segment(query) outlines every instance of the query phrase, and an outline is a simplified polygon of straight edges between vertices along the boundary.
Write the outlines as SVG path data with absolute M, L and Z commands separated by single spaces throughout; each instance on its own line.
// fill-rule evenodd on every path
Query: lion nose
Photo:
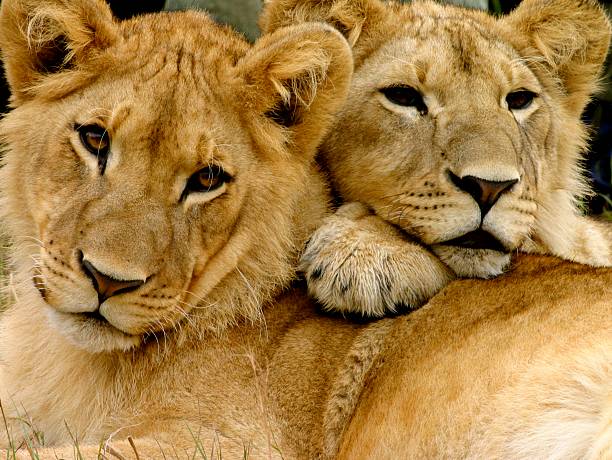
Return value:
M 451 172 L 450 175 L 451 179 L 456 186 L 462 190 L 470 194 L 478 204 L 481 210 L 481 215 L 484 216 L 496 202 L 502 194 L 508 191 L 519 180 L 515 179 L 504 181 L 492 181 L 469 175 L 461 178 Z
M 84 270 L 87 275 L 92 281 L 94 288 L 98 292 L 99 302 L 102 303 L 109 298 L 116 295 L 133 291 L 145 283 L 141 280 L 125 281 L 115 279 L 99 271 L 88 260 L 83 260 L 82 263 Z

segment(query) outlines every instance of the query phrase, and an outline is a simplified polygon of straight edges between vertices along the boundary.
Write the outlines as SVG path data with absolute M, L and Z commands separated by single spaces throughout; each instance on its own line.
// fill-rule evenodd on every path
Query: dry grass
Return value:
M 0 235 L 0 311 L 4 310 L 6 306 L 8 293 L 7 294 L 8 276 L 6 259 L 7 255 L 7 247 L 6 240 Z

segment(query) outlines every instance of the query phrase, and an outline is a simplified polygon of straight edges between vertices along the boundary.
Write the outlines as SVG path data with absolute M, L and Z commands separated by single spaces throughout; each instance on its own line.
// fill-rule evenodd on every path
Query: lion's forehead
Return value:
M 234 157 L 244 150 L 234 146 L 247 143 L 243 127 L 233 102 L 231 91 L 224 91 L 220 83 L 206 77 L 206 72 L 196 75 L 192 65 L 193 57 L 176 49 L 158 51 L 139 61 L 136 67 L 124 73 L 109 71 L 56 106 L 60 129 L 72 129 L 74 125 L 81 126 L 95 124 L 106 128 L 114 145 L 125 155 L 133 157 L 159 159 L 160 165 L 168 164 L 172 160 L 183 162 L 188 167 L 206 163 L 213 152 L 217 161 L 227 162 L 229 156 Z
M 166 90 L 156 88 L 155 82 L 141 82 L 137 84 L 121 80 L 100 82 L 72 96 L 78 104 L 68 107 L 64 103 L 56 109 L 61 120 L 58 127 L 62 131 L 71 130 L 76 126 L 96 125 L 105 127 L 116 150 L 120 149 L 121 156 L 138 157 L 141 164 L 145 158 L 159 159 L 163 165 L 171 160 L 194 164 L 207 163 L 201 156 L 208 156 L 216 144 L 226 144 L 231 138 L 235 139 L 240 137 L 238 122 L 226 105 L 223 111 L 223 101 L 207 96 L 205 91 L 199 92 L 180 85 Z M 224 156 L 217 152 L 218 157 Z
M 165 94 L 166 100 L 177 99 L 188 92 L 191 96 L 210 97 L 213 93 L 213 88 L 222 87 L 222 83 L 227 79 L 227 74 L 245 54 L 248 50 L 248 44 L 231 30 L 212 26 L 212 21 L 205 13 L 191 12 L 143 16 L 121 24 L 122 38 L 107 51 L 106 69 L 100 69 L 99 74 L 105 73 L 108 79 L 124 80 L 154 96 L 156 92 Z
M 179 49 L 187 53 L 196 54 L 210 62 L 229 63 L 234 62 L 248 51 L 249 46 L 239 34 L 228 28 L 220 28 L 204 12 L 189 11 L 167 14 L 141 16 L 134 20 L 122 23 L 122 33 L 125 43 L 138 47 L 138 51 L 143 52 L 161 49 Z
M 508 92 L 524 87 L 536 92 L 542 91 L 542 85 L 527 63 L 510 44 L 495 36 L 484 36 L 476 27 L 463 25 L 454 26 L 452 22 L 446 26 L 434 27 L 429 34 L 421 35 L 410 30 L 392 37 L 370 56 L 356 72 L 356 78 L 364 78 L 370 81 L 377 80 L 378 85 L 405 84 L 415 86 L 424 91 L 433 91 L 439 97 L 449 100 L 455 95 L 457 99 L 466 102 L 465 94 L 472 94 L 470 100 L 480 97 L 498 101 Z M 372 72 L 374 66 L 378 71 Z
M 141 37 L 135 36 L 133 40 L 120 44 L 110 52 L 113 56 L 113 62 L 107 70 L 107 80 L 115 79 L 129 81 L 132 88 L 141 89 L 150 95 L 163 94 L 168 100 L 172 98 L 176 99 L 187 93 L 193 96 L 208 97 L 215 95 L 213 89 L 221 84 L 234 63 L 213 47 L 203 46 L 197 49 L 184 43 L 169 43 L 147 48 L 140 46 Z
M 375 57 L 379 66 L 382 70 L 413 66 L 419 73 L 419 78 L 433 84 L 438 80 L 441 88 L 449 87 L 449 81 L 457 83 L 457 76 L 466 75 L 472 82 L 474 78 L 482 77 L 484 83 L 492 83 L 497 80 L 509 85 L 518 84 L 527 79 L 530 84 L 538 85 L 528 63 L 508 40 L 508 31 L 493 17 L 481 11 L 463 9 L 431 2 L 413 2 L 408 4 L 394 4 L 390 10 L 392 27 L 386 22 L 377 27 L 377 47 L 369 52 L 363 64 Z

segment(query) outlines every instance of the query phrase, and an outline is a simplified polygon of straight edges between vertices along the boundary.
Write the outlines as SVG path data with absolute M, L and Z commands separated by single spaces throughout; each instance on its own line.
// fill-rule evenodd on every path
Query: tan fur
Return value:
M 233 31 L 215 25 L 205 14 L 193 12 L 153 15 L 117 23 L 103 0 L 5 0 L 0 15 L 0 44 L 12 93 L 12 110 L 0 124 L 0 133 L 6 148 L 1 176 L 3 218 L 13 242 L 12 257 L 17 280 L 15 300 L 0 325 L 0 393 L 12 436 L 19 447 L 29 431 L 42 432 L 45 445 L 61 448 L 77 438 L 87 459 L 97 452 L 99 441 L 112 441 L 113 448 L 130 454 L 127 435 L 134 437 L 141 456 L 159 457 L 160 445 L 183 452 L 197 447 L 192 431 L 208 446 L 217 435 L 224 450 L 235 456 L 250 448 L 254 458 L 280 453 L 293 457 L 320 452 L 325 437 L 295 438 L 322 428 L 323 406 L 311 418 L 286 425 L 284 413 L 295 403 L 280 398 L 284 390 L 268 396 L 268 374 L 279 382 L 279 376 L 268 368 L 288 326 L 284 314 L 263 316 L 262 309 L 294 280 L 298 255 L 306 239 L 327 212 L 328 192 L 313 161 L 315 150 L 346 93 L 352 70 L 351 50 L 341 34 L 322 24 L 300 25 L 263 37 L 253 47 Z M 113 279 L 145 281 L 138 289 L 100 301 L 91 279 L 85 274 L 85 260 Z M 101 171 L 97 156 L 87 151 L 77 131 L 92 122 L 104 127 L 112 141 L 106 168 Z M 191 175 L 213 163 L 232 176 L 218 191 L 183 194 Z M 356 335 L 335 336 L 330 368 L 335 369 Z M 317 394 L 335 379 L 312 385 Z M 349 416 L 332 407 L 335 419 Z M 328 369 L 311 373 L 319 380 Z M 104 321 L 85 315 L 98 312 Z
M 497 19 L 482 12 L 422 1 L 405 5 L 374 0 L 268 0 L 260 25 L 269 32 L 279 26 L 317 20 L 332 24 L 345 34 L 355 50 L 355 73 L 347 101 L 321 150 L 321 159 L 344 202 L 359 201 L 376 216 L 352 215 L 350 211 L 331 216 L 312 238 L 301 262 L 312 294 L 328 309 L 374 316 L 420 306 L 455 276 L 488 278 L 499 275 L 510 266 L 510 253 L 517 250 L 550 254 L 593 266 L 612 266 L 612 227 L 583 217 L 577 203 L 590 192 L 579 168 L 588 133 L 579 116 L 596 88 L 610 38 L 610 25 L 597 2 L 527 0 L 509 16 Z M 475 199 L 456 182 L 470 176 L 496 182 L 519 180 L 486 211 L 480 210 Z M 418 89 L 426 106 L 426 112 L 392 103 L 380 90 L 395 85 L 405 85 Z M 479 228 L 496 237 L 504 249 L 474 249 L 450 242 Z M 505 95 L 525 88 L 538 95 L 526 109 L 509 110 Z M 390 223 L 415 240 L 402 245 L 395 229 L 373 234 Z M 373 219 L 380 220 L 373 232 Z
M 488 281 L 462 280 L 452 283 L 420 310 L 396 319 L 383 354 L 384 362 L 372 375 L 342 444 L 340 459 L 405 458 L 532 459 L 609 458 L 612 412 L 612 270 L 575 265 L 549 258 L 520 256 L 513 272 Z
M 0 44 L 13 90 L 13 110 L 0 124 L 6 151 L 0 177 L 2 222 L 10 227 L 12 264 L 17 282 L 13 304 L 0 323 L 0 393 L 13 441 L 22 446 L 19 457 L 30 458 L 27 448 L 36 448 L 39 459 L 76 458 L 75 438 L 82 458 L 114 457 L 139 458 L 191 458 L 199 443 L 209 457 L 248 458 L 333 458 L 343 441 L 342 456 L 369 456 L 364 443 L 396 459 L 409 439 L 425 447 L 417 452 L 431 458 L 439 445 L 465 449 L 465 437 L 486 426 L 471 425 L 462 402 L 489 401 L 516 382 L 516 404 L 525 402 L 520 376 L 540 387 L 544 375 L 562 395 L 567 381 L 556 377 L 577 368 L 594 383 L 579 390 L 580 400 L 605 400 L 611 379 L 604 366 L 609 347 L 611 270 L 595 270 L 540 257 L 522 257 L 512 275 L 490 281 L 457 281 L 418 314 L 362 324 L 320 316 L 299 283 L 286 292 L 307 234 L 320 224 L 326 211 L 326 191 L 312 162 L 314 149 L 346 93 L 351 67 L 349 49 L 342 38 L 325 26 L 308 24 L 273 33 L 251 47 L 198 12 L 144 17 L 120 25 L 113 22 L 103 1 L 3 0 L 0 18 Z M 94 295 L 91 281 L 84 277 L 75 250 L 94 254 L 117 277 L 148 276 L 153 266 L 159 274 L 138 290 L 113 297 L 123 308 L 103 310 L 116 329 L 92 321 L 89 331 L 68 326 Z M 209 161 L 221 161 L 234 178 L 220 195 L 196 203 L 176 205 L 188 174 Z M 75 138 L 73 124 L 92 121 L 113 122 L 111 158 L 103 178 Z M 29 59 L 28 24 L 31 18 L 51 22 L 45 30 L 62 31 L 74 53 L 48 46 L 41 62 Z M 602 407 L 600 420 L 589 410 L 579 415 L 592 430 L 574 442 L 580 452 L 606 453 L 610 405 Z M 579 352 L 538 375 L 554 335 L 562 344 L 584 343 Z M 288 98 L 290 111 L 302 121 L 282 129 L 270 120 Z M 169 299 L 148 290 L 160 289 L 161 278 L 189 297 Z M 378 418 L 387 403 L 411 403 L 388 419 Z M 511 444 L 517 440 L 500 427 L 495 442 Z M 450 417 L 432 418 L 430 413 L 445 415 L 456 394 L 462 396 Z M 523 446 L 530 452 L 548 453 L 546 444 Z M 150 330 L 146 335 L 125 335 L 119 328 Z M 410 424 L 423 420 L 426 429 L 419 438 Z M 463 373 L 457 364 L 460 356 L 472 357 Z M 579 367 L 571 364 L 585 354 L 591 358 Z M 408 391 L 414 386 L 432 389 L 424 393 Z M 59 64 L 43 73 L 40 64 Z M 520 416 L 533 420 L 529 406 Z M 59 308 L 73 311 L 56 317 Z M 185 312 L 175 317 L 173 305 Z M 193 213 L 182 225 L 181 215 Z

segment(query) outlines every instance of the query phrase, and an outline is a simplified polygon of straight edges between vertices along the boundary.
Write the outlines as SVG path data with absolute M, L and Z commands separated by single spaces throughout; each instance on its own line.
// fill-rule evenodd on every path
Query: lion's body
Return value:
M 378 368 L 368 385 L 369 390 L 361 400 L 344 440 L 340 459 L 375 458 L 566 459 L 570 458 L 609 459 L 612 438 L 612 271 L 570 264 L 549 258 L 520 256 L 511 274 L 487 281 L 462 280 L 452 283 L 420 310 L 396 320 L 384 352 L 384 364 Z
M 589 191 L 579 165 L 588 134 L 580 115 L 597 86 L 610 38 L 610 23 L 596 2 L 526 0 L 511 15 L 501 18 L 426 1 L 404 4 L 374 0 L 270 0 L 264 9 L 261 24 L 265 32 L 282 25 L 318 20 L 336 26 L 353 46 L 355 69 L 349 95 L 332 130 L 320 147 L 320 158 L 341 198 L 347 203 L 312 236 L 301 263 L 311 292 L 327 309 L 377 316 L 417 307 L 440 291 L 423 309 L 397 321 L 382 356 L 385 363 L 375 371 L 343 442 L 341 458 L 608 458 L 612 444 L 612 289 L 609 270 L 594 270 L 545 259 L 521 258 L 510 275 L 487 283 L 464 281 L 448 284 L 453 277 L 494 277 L 507 269 L 512 251 L 543 252 L 592 266 L 612 266 L 612 225 L 584 218 L 576 202 Z M 511 98 L 528 91 L 526 104 Z
M 251 452 L 247 458 L 312 458 L 335 451 L 342 432 L 352 412 L 366 375 L 383 343 L 389 322 L 364 325 L 320 317 L 302 289 L 280 298 L 274 308 L 266 310 L 265 324 L 233 327 L 219 337 L 176 334 L 150 342 L 131 353 L 93 355 L 75 347 L 48 324 L 40 300 L 34 299 L 9 313 L 3 320 L 3 390 L 14 395 L 12 399 L 2 398 L 5 410 L 18 401 L 24 405 L 22 415 L 33 422 L 35 429 L 44 434 L 45 444 L 58 452 L 70 453 L 75 435 L 86 458 L 90 459 L 104 441 L 128 457 L 132 454 L 124 439 L 133 437 L 141 458 L 159 458 L 163 453 L 170 458 L 193 454 L 199 446 L 209 455 L 213 448 L 224 458 L 241 458 L 245 451 Z M 29 433 L 26 422 L 17 426 L 17 435 L 22 428 Z M 47 451 L 38 448 L 44 459 Z M 22 362 L 34 364 L 20 367 Z
M 9 362 L 49 362 L 57 352 L 63 356 L 52 368 L 33 366 L 11 376 L 28 382 L 31 393 L 31 416 L 41 414 L 49 445 L 72 443 L 61 420 L 71 420 L 72 429 L 88 434 L 80 439 L 81 449 L 90 454 L 98 449 L 98 441 L 113 435 L 115 448 L 129 457 L 131 449 L 123 440 L 131 434 L 141 456 L 159 456 L 158 441 L 170 459 L 176 450 L 194 452 L 197 444 L 188 431 L 208 450 L 214 445 L 224 458 L 241 457 L 245 447 L 253 458 L 281 455 L 285 458 L 333 457 L 342 438 L 340 458 L 560 458 L 601 458 L 609 446 L 610 400 L 612 307 L 610 303 L 612 271 L 585 267 L 542 257 L 521 256 L 512 274 L 487 281 L 462 280 L 451 284 L 422 309 L 410 315 L 358 325 L 346 320 L 321 317 L 300 287 L 280 298 L 274 308 L 265 309 L 266 325 L 233 327 L 220 337 L 197 341 L 152 343 L 132 354 L 94 358 L 66 342 L 39 318 L 41 307 L 5 318 L 12 353 L 2 353 Z M 20 334 L 26 327 L 31 334 Z

